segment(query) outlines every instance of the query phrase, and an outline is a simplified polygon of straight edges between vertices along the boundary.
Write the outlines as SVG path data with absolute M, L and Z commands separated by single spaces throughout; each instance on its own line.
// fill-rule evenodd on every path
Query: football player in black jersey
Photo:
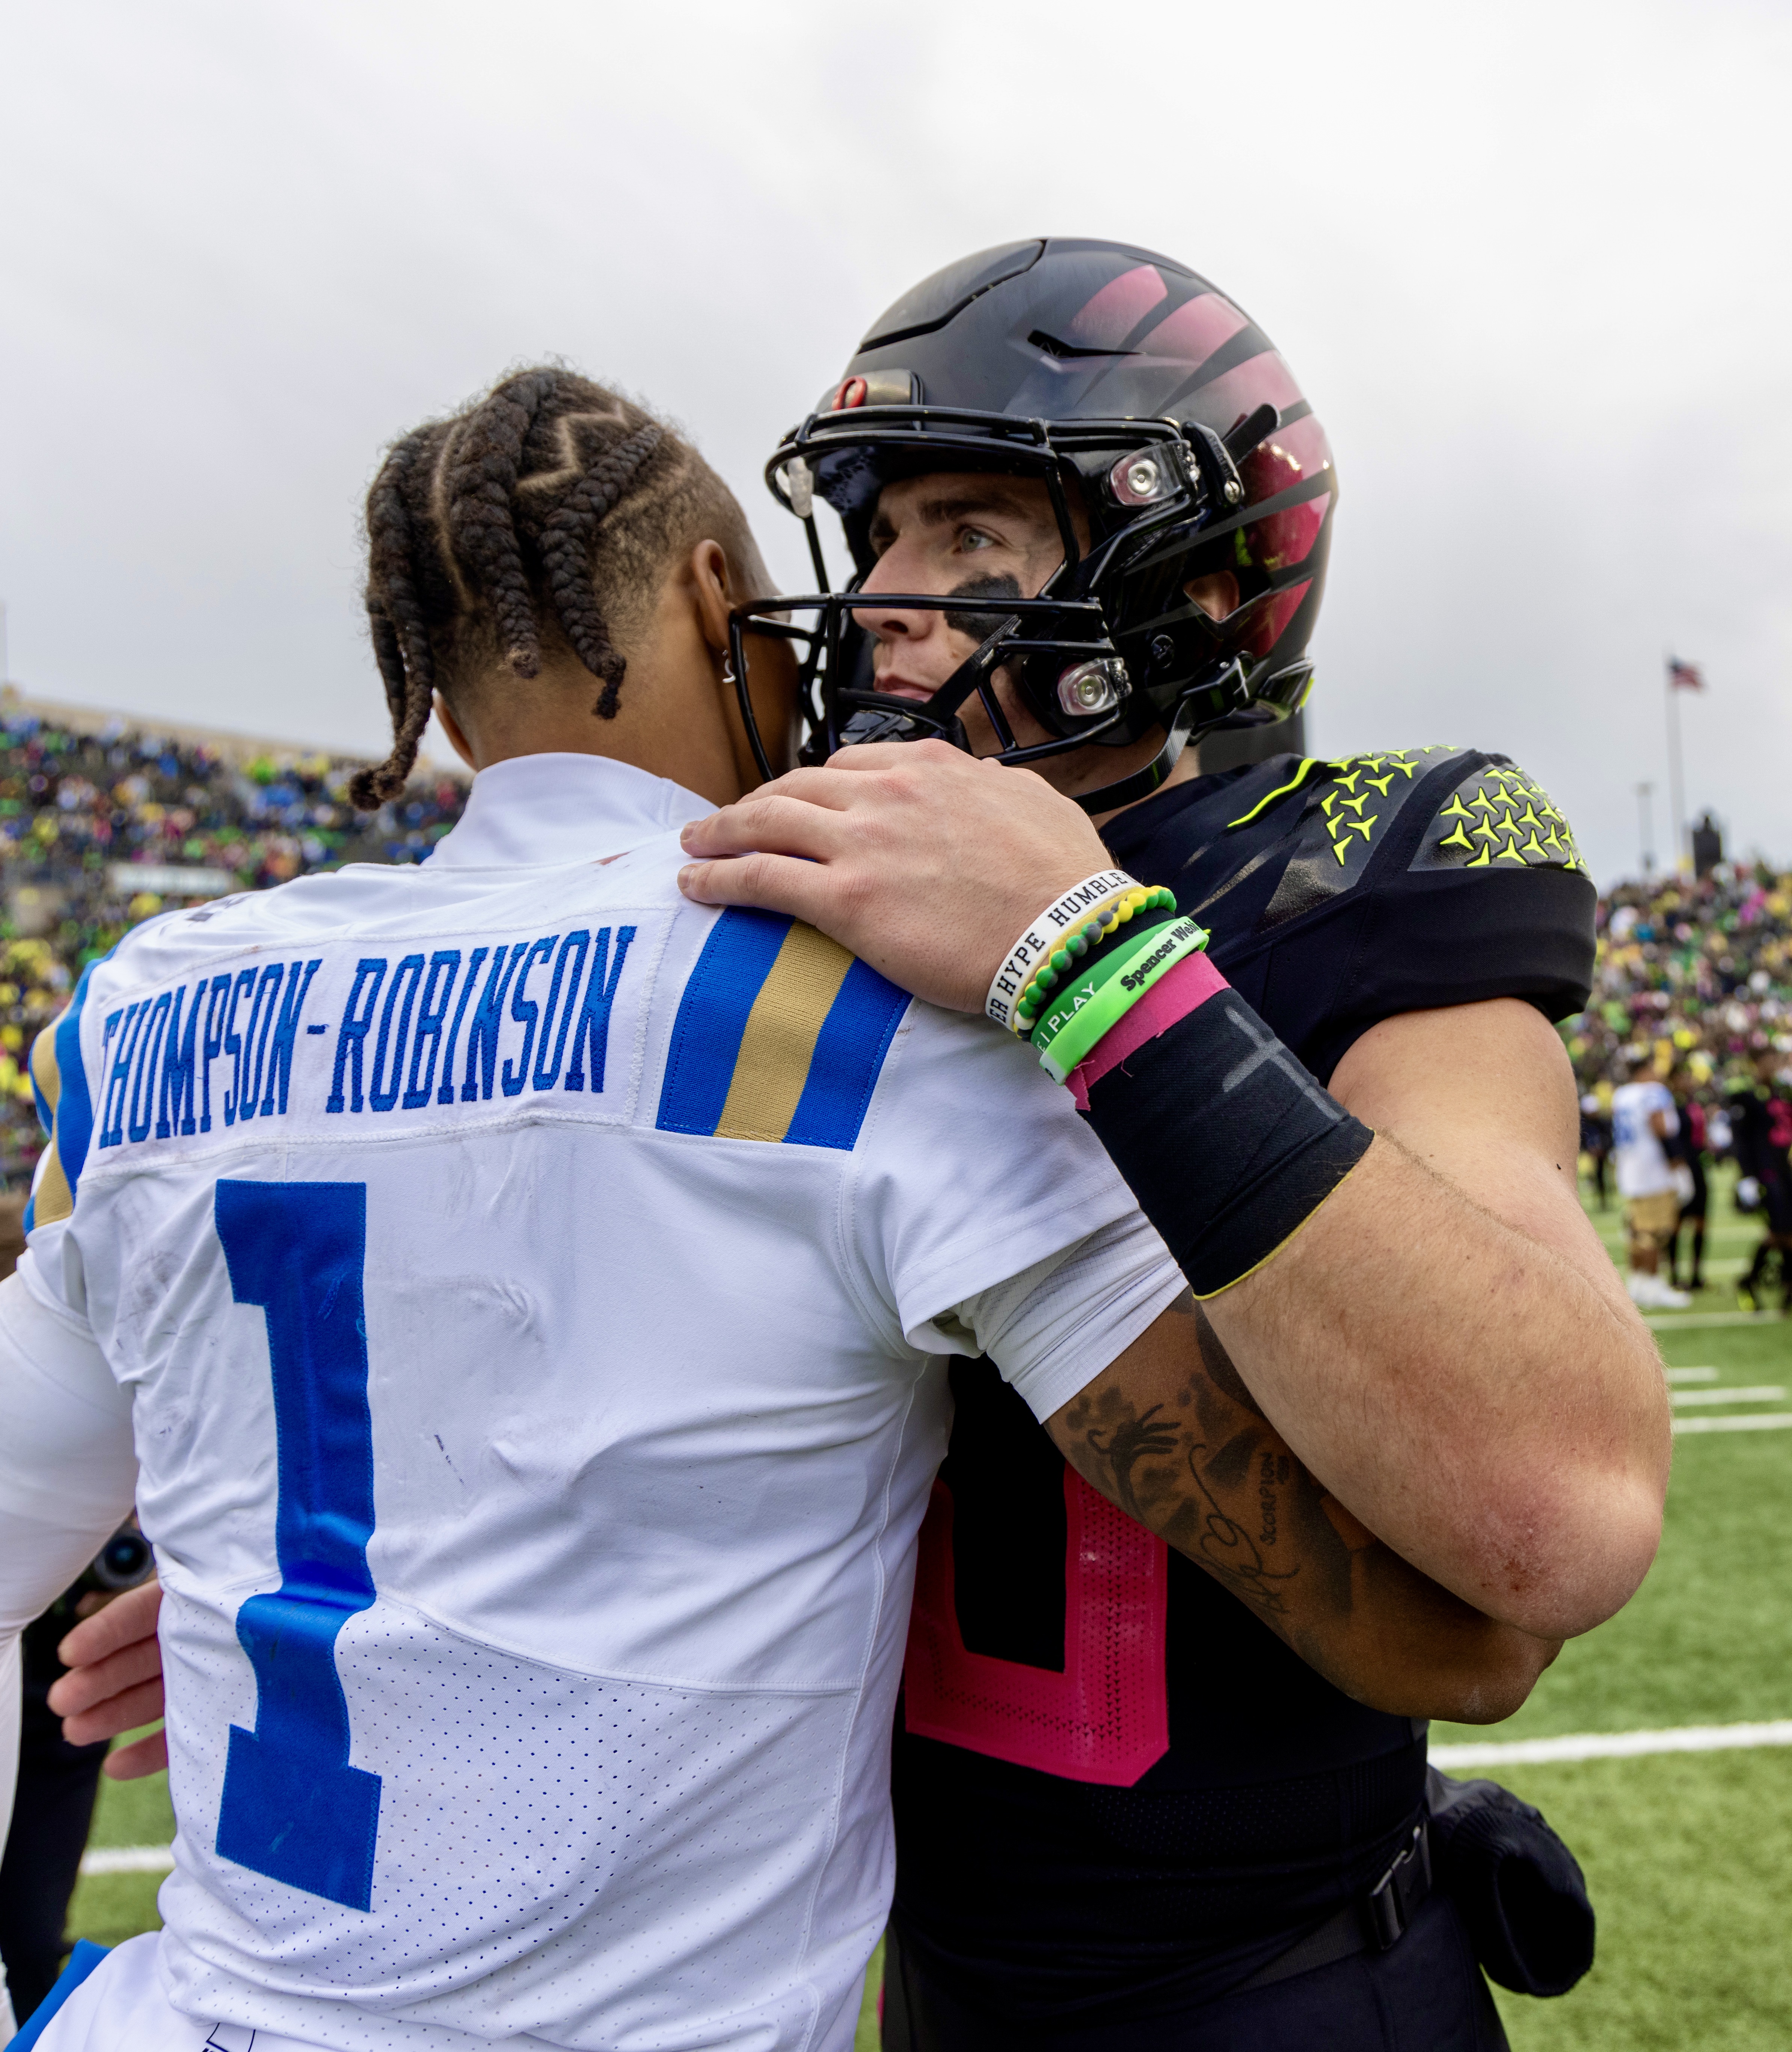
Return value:
M 1454 1906 L 1426 1886 L 1414 1839 L 1426 1806 L 1425 1727 L 1335 1686 L 1292 1604 L 1322 1588 L 1347 1612 L 1396 1553 L 1496 1617 L 1555 1639 L 1622 1603 L 1647 1564 L 1665 1478 L 1667 1411 L 1654 1349 L 1578 1204 L 1574 1083 L 1552 1021 L 1584 1004 L 1592 967 L 1594 892 L 1566 823 L 1536 783 L 1501 755 L 1433 745 L 1332 761 L 1285 756 L 1207 776 L 1184 742 L 1219 726 L 1279 719 L 1303 703 L 1337 486 L 1326 437 L 1279 355 L 1236 305 L 1178 264 L 1109 243 L 1047 241 L 986 252 L 922 284 L 888 312 L 768 474 L 810 531 L 817 495 L 841 514 L 857 572 L 846 592 L 781 605 L 808 641 L 814 763 L 687 832 L 691 895 L 795 911 L 934 1001 L 979 1009 L 1004 950 L 1054 893 L 1112 860 L 1209 927 L 1230 1017 L 1284 1098 L 1377 1137 L 1310 1215 L 1277 1212 L 1250 1273 L 1212 1265 L 1262 1194 L 1246 1177 L 1220 1220 L 1187 1215 L 1223 1110 L 1204 1060 L 1176 1071 L 1148 1048 L 1086 1095 L 1090 1118 L 1191 1276 L 1206 1372 L 1150 1414 L 1091 1416 L 1078 1467 L 1145 1505 L 1172 1467 L 1254 1494 L 1253 1515 L 1212 1514 L 1184 1553 L 1113 1517 L 984 1364 L 955 1369 L 956 1425 L 923 1544 L 894 1768 L 899 1866 L 886 1978 L 886 2045 L 902 2047 L 1481 2047 L 1504 2042 Z M 1195 1046 L 1184 1020 L 1156 1048 Z

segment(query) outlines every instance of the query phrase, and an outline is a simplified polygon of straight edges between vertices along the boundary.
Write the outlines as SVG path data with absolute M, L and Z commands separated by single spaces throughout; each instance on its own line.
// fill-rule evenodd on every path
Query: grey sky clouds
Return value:
M 1739 844 L 1792 860 L 1784 781 L 1792 730 L 1792 307 L 1784 131 L 1792 87 L 1792 16 L 1770 5 L 1320 6 L 910 4 L 851 11 L 808 0 L 632 9 L 456 1 L 27 8 L 0 8 L 0 570 L 14 674 L 35 693 L 366 749 L 383 746 L 383 705 L 359 622 L 358 505 L 385 441 L 518 362 L 554 353 L 639 392 L 686 423 L 743 497 L 780 574 L 807 586 L 800 538 L 758 482 L 765 453 L 835 374 L 868 319 L 920 275 L 973 248 L 1032 233 L 1104 233 L 1162 249 L 1215 278 L 1277 338 L 1329 427 L 1344 488 L 1313 726 L 1324 750 L 1449 738 L 1507 749 L 1551 788 L 1602 878 L 1635 866 L 1635 782 L 1665 784 L 1661 660 L 1669 648 L 1706 666 L 1711 694 L 1684 704 L 1689 802 L 1716 806 Z

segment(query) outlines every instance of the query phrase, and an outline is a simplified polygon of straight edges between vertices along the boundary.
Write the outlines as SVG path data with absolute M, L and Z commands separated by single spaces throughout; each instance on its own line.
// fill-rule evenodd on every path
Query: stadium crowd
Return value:
M 1735 1165 L 1735 1208 L 1760 1217 L 1764 1235 L 1737 1290 L 1743 1310 L 1762 1308 L 1776 1266 L 1782 1306 L 1792 1310 L 1792 873 L 1720 863 L 1694 881 L 1681 877 L 1621 885 L 1599 903 L 1598 964 L 1589 1008 L 1562 1027 L 1581 1087 L 1582 1158 L 1599 1208 L 1607 1205 L 1606 1168 L 1613 1162 L 1628 1217 L 1631 1294 L 1650 1309 L 1684 1309 L 1703 1284 L 1708 1166 L 1728 1157 Z M 1681 1279 L 1682 1240 L 1687 1241 L 1688 1271 Z
M 119 719 L 85 733 L 11 707 L 0 713 L 0 1183 L 10 1192 L 27 1189 L 42 1142 L 25 1063 L 35 1035 L 61 1008 L 82 969 L 145 917 L 233 888 L 258 889 L 348 862 L 419 862 L 460 814 L 466 788 L 449 777 L 416 776 L 399 800 L 368 816 L 355 812 L 347 788 L 358 762 L 323 754 L 259 753 L 236 762 L 214 748 L 131 728 Z
M 1695 883 L 1680 877 L 1620 885 L 1599 902 L 1598 963 L 1590 1008 L 1563 1027 L 1583 1091 L 1618 1083 L 1626 1049 L 1650 1049 L 1661 1074 L 1684 1065 L 1694 1084 L 1705 1089 L 1752 1066 L 1756 1055 L 1772 1049 L 1792 1061 L 1792 872 L 1721 864 Z

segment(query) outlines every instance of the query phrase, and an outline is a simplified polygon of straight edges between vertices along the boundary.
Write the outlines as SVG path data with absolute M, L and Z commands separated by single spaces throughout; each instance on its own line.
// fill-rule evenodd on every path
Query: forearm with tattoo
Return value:
M 1154 1349 L 1149 1392 L 1160 1400 L 1141 1407 L 1141 1363 L 1135 1353 L 1122 1379 L 1109 1371 L 1049 1421 L 1059 1448 L 1093 1486 L 1204 1569 L 1258 1615 L 1301 1658 L 1348 1694 L 1396 1713 L 1479 1720 L 1508 1713 L 1511 1691 L 1526 1692 L 1555 1648 L 1493 1622 L 1423 1576 L 1375 1537 L 1296 1458 L 1252 1399 L 1202 1307 L 1185 1292 Z

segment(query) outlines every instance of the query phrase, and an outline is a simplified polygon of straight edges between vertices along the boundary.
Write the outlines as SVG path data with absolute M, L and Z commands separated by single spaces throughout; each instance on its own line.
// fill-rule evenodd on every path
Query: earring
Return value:
M 722 671 L 722 680 L 724 684 L 733 687 L 738 686 L 738 681 L 732 665 L 731 655 L 724 653 Z

